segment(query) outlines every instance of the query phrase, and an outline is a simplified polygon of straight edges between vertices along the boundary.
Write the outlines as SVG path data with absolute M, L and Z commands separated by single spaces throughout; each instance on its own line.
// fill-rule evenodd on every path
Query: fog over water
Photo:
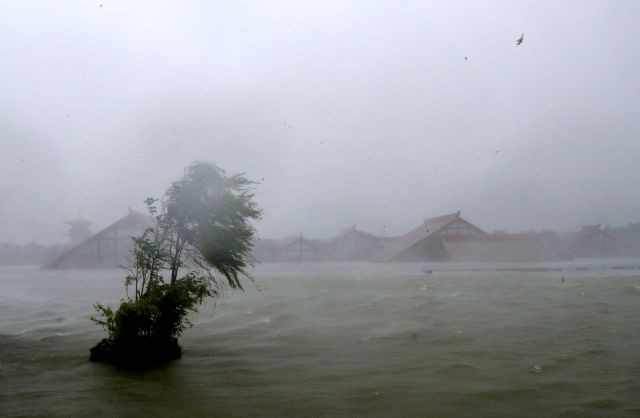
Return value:
M 92 416 L 108 414 L 120 416 L 537 416 L 638 416 L 640 357 L 638 353 L 640 280 L 636 271 L 564 272 L 565 282 L 559 281 L 560 273 L 422 273 L 422 264 L 327 264 L 292 263 L 263 265 L 254 270 L 257 286 L 247 285 L 247 291 L 230 293 L 218 302 L 214 313 L 208 304 L 192 318 L 195 325 L 182 336 L 183 358 L 149 371 L 126 372 L 107 365 L 87 362 L 88 348 L 104 334 L 87 320 L 97 293 L 106 303 L 115 303 L 122 297 L 121 272 L 114 270 L 41 270 L 0 266 L 0 336 L 0 412 L 10 416 Z
M 242 172 L 259 182 L 257 199 L 265 215 L 258 228 L 261 237 L 278 237 L 301 233 L 326 238 L 342 227 L 356 223 L 360 229 L 390 235 L 403 233 L 426 217 L 462 210 L 464 216 L 486 230 L 571 229 L 587 223 L 621 224 L 639 220 L 640 202 L 635 179 L 640 178 L 639 157 L 640 51 L 637 27 L 640 4 L 634 1 L 533 2 L 199 2 L 31 1 L 5 2 L 0 17 L 0 168 L 0 241 L 64 242 L 64 221 L 77 215 L 78 205 L 98 230 L 125 214 L 127 206 L 142 209 L 145 196 L 159 196 L 193 159 L 211 160 L 230 172 Z M 524 33 L 523 45 L 514 43 Z

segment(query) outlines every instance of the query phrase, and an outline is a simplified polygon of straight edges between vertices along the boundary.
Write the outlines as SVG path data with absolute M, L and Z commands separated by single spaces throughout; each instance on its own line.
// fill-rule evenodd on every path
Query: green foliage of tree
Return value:
M 94 306 L 99 315 L 90 319 L 107 330 L 109 341 L 131 341 L 141 337 L 162 339 L 177 336 L 189 325 L 188 314 L 197 311 L 199 305 L 207 298 L 218 296 L 226 287 L 242 289 L 241 278 L 251 278 L 246 271 L 255 231 L 250 222 L 259 218 L 261 213 L 253 199 L 252 183 L 241 174 L 227 176 L 223 170 L 210 163 L 198 162 L 188 166 L 183 177 L 172 184 L 162 200 L 150 198 L 145 201 L 154 224 L 141 237 L 133 238 L 132 258 L 129 266 L 123 267 L 127 274 L 125 279 L 126 297 L 115 312 L 109 307 L 98 303 Z

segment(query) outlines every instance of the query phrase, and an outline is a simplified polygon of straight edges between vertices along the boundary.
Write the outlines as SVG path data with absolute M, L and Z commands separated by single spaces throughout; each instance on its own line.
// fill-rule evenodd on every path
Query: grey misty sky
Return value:
M 3 1 L 0 27 L 0 241 L 65 242 L 63 221 L 77 216 L 78 205 L 97 231 L 125 214 L 128 206 L 141 210 L 146 196 L 159 196 L 192 160 L 210 160 L 230 172 L 243 172 L 258 182 L 257 198 L 265 213 L 257 228 L 262 237 L 280 237 L 304 232 L 306 236 L 326 237 L 351 224 L 374 233 L 400 234 L 429 217 L 462 209 L 463 216 L 487 230 L 567 229 L 590 223 L 620 224 L 640 220 L 639 167 L 640 39 L 636 26 L 640 13 L 640 1 L 364 2 L 163 2 L 97 1 Z M 514 45 L 521 33 L 525 34 L 522 46 Z

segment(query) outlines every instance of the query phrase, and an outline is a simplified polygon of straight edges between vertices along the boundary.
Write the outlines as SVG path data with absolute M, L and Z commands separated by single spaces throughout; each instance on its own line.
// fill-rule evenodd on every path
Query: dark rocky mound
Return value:
M 181 358 L 182 350 L 178 343 L 177 338 L 159 339 L 144 337 L 140 337 L 135 339 L 126 341 L 112 341 L 104 339 L 90 349 L 90 361 L 95 362 L 105 362 L 119 367 L 134 368 L 143 368 L 160 364 Z

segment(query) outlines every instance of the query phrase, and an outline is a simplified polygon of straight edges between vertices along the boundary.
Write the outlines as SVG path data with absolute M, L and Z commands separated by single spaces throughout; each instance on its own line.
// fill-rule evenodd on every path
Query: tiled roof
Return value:
M 458 212 L 436 217 L 424 219 L 423 224 L 415 228 L 396 240 L 387 242 L 384 249 L 376 258 L 382 261 L 391 261 L 406 250 L 416 244 L 428 237 L 435 234 L 457 220 L 461 219 L 459 210 Z M 478 228 L 474 227 L 480 232 L 483 232 Z M 469 222 L 463 221 L 470 225 Z

